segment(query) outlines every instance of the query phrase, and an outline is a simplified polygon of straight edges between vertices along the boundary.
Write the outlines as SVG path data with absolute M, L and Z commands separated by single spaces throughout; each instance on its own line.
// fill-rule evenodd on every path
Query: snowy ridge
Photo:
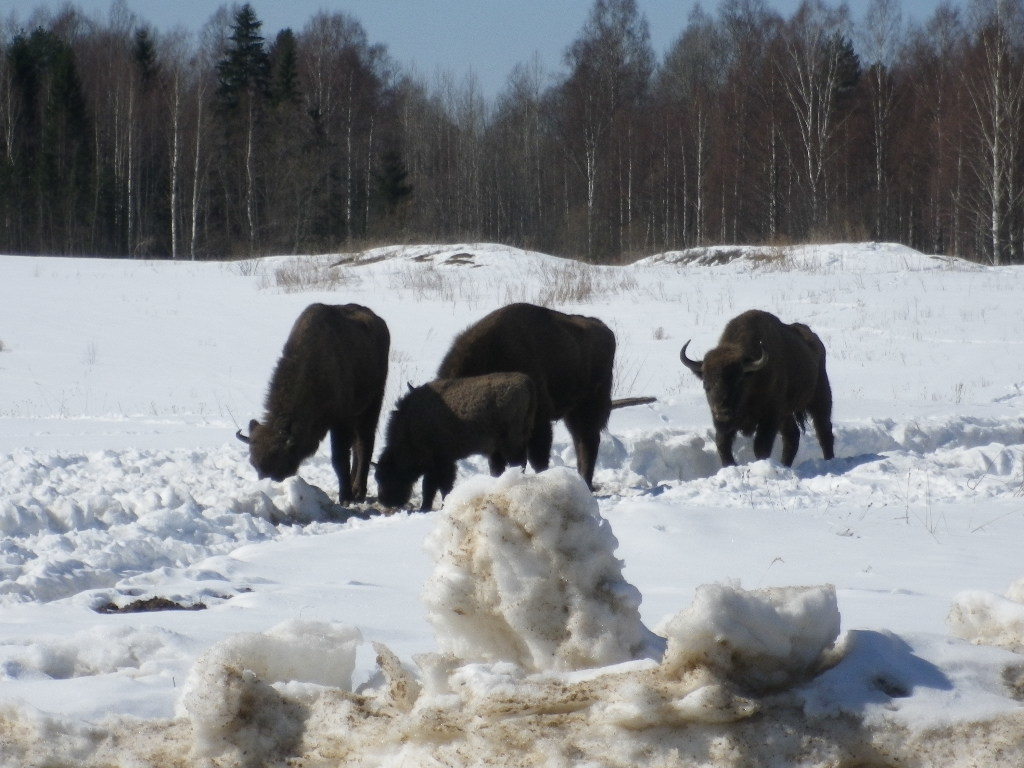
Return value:
M 929 256 L 906 246 L 892 243 L 861 243 L 849 245 L 838 251 L 833 245 L 755 246 L 736 246 L 722 245 L 693 248 L 681 251 L 671 251 L 638 260 L 634 266 L 672 265 L 688 267 L 725 267 L 739 271 L 784 271 L 838 274 L 869 273 L 873 274 L 917 272 L 939 270 L 971 271 L 985 269 L 979 265 L 960 259 L 938 256 Z

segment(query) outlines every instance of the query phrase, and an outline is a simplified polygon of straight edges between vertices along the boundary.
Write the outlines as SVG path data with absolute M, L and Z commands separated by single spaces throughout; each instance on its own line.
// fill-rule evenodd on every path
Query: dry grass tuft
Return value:
M 506 287 L 506 300 L 510 302 L 517 301 L 526 301 L 543 306 L 552 307 L 593 302 L 599 296 L 617 295 L 636 290 L 639 284 L 631 271 L 613 267 L 596 267 L 580 262 L 542 263 L 530 270 L 531 277 L 538 276 L 539 280 L 529 280 Z M 534 292 L 527 292 L 527 286 L 532 283 L 541 286 Z
M 317 257 L 304 257 L 289 260 L 274 270 L 272 285 L 267 285 L 267 279 L 264 277 L 264 287 L 276 287 L 287 293 L 293 293 L 311 290 L 320 290 L 333 291 L 344 285 L 350 286 L 359 282 L 360 278 L 352 271 L 338 268 L 329 258 Z

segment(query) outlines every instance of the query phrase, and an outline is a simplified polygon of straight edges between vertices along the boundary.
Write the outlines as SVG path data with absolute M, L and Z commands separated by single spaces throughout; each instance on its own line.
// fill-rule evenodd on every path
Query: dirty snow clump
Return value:
M 512 662 L 528 672 L 583 669 L 658 655 L 657 640 L 643 625 L 639 616 L 640 592 L 622 577 L 622 562 L 613 556 L 618 543 L 588 488 L 576 472 L 565 468 L 554 468 L 536 475 L 524 475 L 514 468 L 498 479 L 478 478 L 461 486 L 447 498 L 443 517 L 426 543 L 437 564 L 425 588 L 424 599 L 441 650 L 465 661 Z
M 978 644 L 996 646 L 1020 653 L 1024 652 L 1024 578 L 1011 585 L 1003 597 L 987 591 L 965 591 L 956 596 L 948 617 L 948 623 L 954 635 Z
M 821 671 L 840 632 L 840 618 L 834 586 L 782 587 L 748 591 L 727 584 L 706 584 L 698 588 L 691 606 L 668 620 L 658 631 L 669 639 L 662 665 L 667 674 L 678 676 L 699 667 L 750 692 L 761 693 L 794 685 Z
M 294 743 L 303 731 L 304 713 L 292 698 L 279 692 L 273 683 L 288 683 L 292 689 L 296 682 L 351 690 L 357 645 L 362 640 L 358 630 L 320 622 L 289 620 L 264 633 L 248 633 L 233 635 L 213 647 L 193 666 L 179 704 L 181 715 L 190 719 L 194 733 L 193 754 L 197 757 L 235 756 L 249 754 L 273 754 Z

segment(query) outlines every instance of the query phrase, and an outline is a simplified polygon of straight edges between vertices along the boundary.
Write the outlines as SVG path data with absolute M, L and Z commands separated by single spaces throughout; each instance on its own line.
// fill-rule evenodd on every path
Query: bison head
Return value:
M 249 436 L 243 436 L 240 430 L 235 435 L 241 440 L 249 445 L 250 462 L 257 472 L 259 478 L 263 479 L 268 477 L 276 481 L 281 481 L 297 473 L 302 458 L 292 435 L 286 430 L 263 424 L 254 419 L 249 422 Z
M 692 360 L 685 355 L 689 341 L 681 348 L 680 359 L 702 382 L 714 421 L 717 425 L 730 425 L 740 416 L 739 407 L 750 384 L 752 374 L 762 370 L 768 364 L 768 355 L 762 344 L 759 358 L 753 359 L 745 353 L 740 346 L 729 344 L 721 345 L 709 351 L 701 361 Z
M 413 486 L 421 473 L 409 467 L 407 462 L 401 461 L 392 450 L 385 449 L 377 462 L 374 475 L 378 488 L 378 502 L 387 507 L 400 507 L 405 505 L 411 497 Z

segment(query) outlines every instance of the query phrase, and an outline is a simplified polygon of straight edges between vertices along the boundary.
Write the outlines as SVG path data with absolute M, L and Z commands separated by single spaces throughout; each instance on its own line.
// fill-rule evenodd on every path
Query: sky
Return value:
M 531 62 L 536 54 L 545 73 L 560 72 L 564 52 L 581 31 L 594 0 L 282 0 L 251 0 L 268 39 L 287 26 L 299 32 L 311 16 L 320 10 L 349 13 L 362 23 L 371 42 L 385 44 L 394 59 L 429 82 L 442 71 L 462 78 L 472 71 L 486 96 L 495 97 L 507 82 L 508 75 L 517 64 Z M 193 30 L 202 26 L 222 3 L 212 0 L 124 0 L 130 9 L 160 30 L 181 26 Z M 638 5 L 649 21 L 653 48 L 660 55 L 676 40 L 697 0 L 638 0 Z M 68 0 L 0 0 L 0 18 L 7 19 L 12 13 L 23 21 L 34 7 L 57 8 Z M 926 19 L 942 0 L 905 0 L 900 4 L 909 18 Z M 76 6 L 104 19 L 112 0 L 72 0 Z M 771 5 L 787 16 L 799 5 L 799 0 L 769 0 Z M 864 0 L 848 2 L 855 19 L 860 19 L 869 3 Z M 718 6 L 717 0 L 708 0 L 702 5 L 711 11 Z

